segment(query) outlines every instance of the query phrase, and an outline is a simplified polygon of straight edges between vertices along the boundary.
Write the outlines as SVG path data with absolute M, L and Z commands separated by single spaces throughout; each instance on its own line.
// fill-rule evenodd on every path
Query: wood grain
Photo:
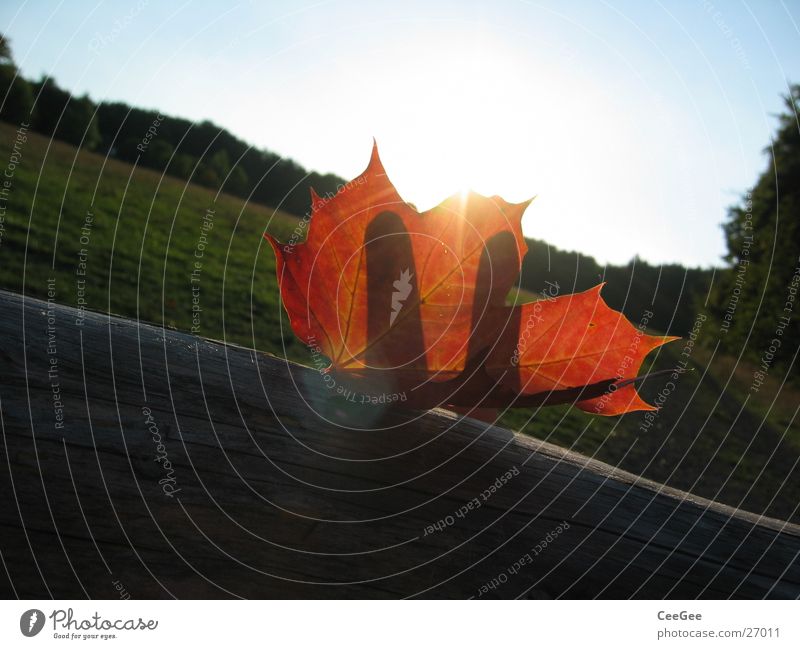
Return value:
M 422 412 L 346 402 L 327 388 L 318 372 L 261 353 L 115 317 L 91 313 L 77 326 L 75 309 L 0 292 L 0 403 L 3 443 L 0 447 L 0 581 L 5 597 L 116 598 L 120 583 L 132 598 L 258 597 L 262 598 L 495 597 L 628 598 L 796 598 L 800 596 L 800 528 L 707 501 L 542 442 L 443 411 Z M 63 421 L 57 421 L 54 388 L 63 406 Z

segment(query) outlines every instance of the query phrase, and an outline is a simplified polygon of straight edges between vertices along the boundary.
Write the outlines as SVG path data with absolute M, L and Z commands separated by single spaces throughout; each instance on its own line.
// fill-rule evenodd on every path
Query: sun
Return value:
M 520 66 L 520 58 L 507 43 L 495 42 L 476 48 L 474 35 L 456 35 L 421 46 L 401 57 L 380 61 L 380 68 L 367 76 L 382 79 L 370 91 L 383 100 L 365 110 L 365 122 L 375 124 L 371 134 L 376 137 L 387 172 L 403 198 L 421 209 L 433 207 L 449 196 L 467 194 L 470 190 L 486 195 L 499 195 L 510 202 L 520 202 L 538 193 L 537 179 L 531 172 L 531 153 L 524 143 L 530 141 L 531 107 L 536 101 L 526 68 Z M 390 89 L 396 79 L 403 79 L 402 93 Z M 556 142 L 543 142 L 539 144 L 550 148 Z
M 522 55 L 521 44 L 510 39 L 502 42 L 477 32 L 417 40 L 413 49 L 400 50 L 387 43 L 352 77 L 342 76 L 338 90 L 347 99 L 349 128 L 342 128 L 341 150 L 347 150 L 353 172 L 363 170 L 363 151 L 369 150 L 373 136 L 377 141 L 386 171 L 401 197 L 423 212 L 454 195 L 463 195 L 469 190 L 516 204 L 538 196 L 523 218 L 523 233 L 565 249 L 628 258 L 634 250 L 644 250 L 642 230 L 629 227 L 650 205 L 642 205 L 637 193 L 623 190 L 653 180 L 652 162 L 637 140 L 625 113 L 615 108 L 619 99 L 564 61 Z M 362 143 L 353 147 L 353 133 L 358 133 Z M 626 246 L 619 246 L 620 232 L 625 232 Z

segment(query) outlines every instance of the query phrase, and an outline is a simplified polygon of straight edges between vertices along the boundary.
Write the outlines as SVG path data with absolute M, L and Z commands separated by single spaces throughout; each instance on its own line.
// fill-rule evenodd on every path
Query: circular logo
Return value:
M 22 614 L 20 621 L 20 629 L 23 635 L 27 637 L 32 637 L 38 634 L 42 629 L 45 623 L 45 615 L 41 610 L 35 609 L 30 609 Z

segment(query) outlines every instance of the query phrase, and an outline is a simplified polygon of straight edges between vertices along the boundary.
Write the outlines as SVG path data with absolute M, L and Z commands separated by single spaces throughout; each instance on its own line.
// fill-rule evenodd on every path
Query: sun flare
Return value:
M 513 204 L 539 196 L 522 223 L 525 233 L 563 248 L 605 253 L 607 259 L 623 264 L 635 253 L 653 249 L 652 232 L 631 227 L 645 208 L 651 212 L 663 203 L 656 200 L 644 207 L 636 194 L 618 190 L 633 184 L 649 189 L 655 198 L 663 191 L 657 179 L 666 175 L 655 168 L 658 157 L 638 146 L 634 130 L 617 104 L 627 99 L 609 94 L 597 81 L 571 68 L 556 51 L 533 61 L 520 53 L 521 44 L 512 40 L 488 42 L 488 36 L 467 33 L 419 43 L 413 51 L 381 50 L 365 65 L 364 78 L 370 78 L 369 92 L 363 92 L 363 78 L 354 78 L 342 92 L 356 97 L 354 119 L 366 142 L 376 137 L 385 167 L 400 195 L 420 210 L 430 209 L 448 197 L 471 190 L 486 196 L 496 195 Z M 624 230 L 628 243 L 624 248 L 614 244 Z M 354 171 L 363 165 L 363 156 L 353 157 Z M 587 108 L 585 96 L 592 96 L 591 109 Z M 399 93 L 395 79 L 405 80 Z M 674 233 L 660 231 L 659 236 L 674 237 Z M 352 149 L 352 138 L 341 142 Z M 599 205 L 599 197 L 614 196 Z

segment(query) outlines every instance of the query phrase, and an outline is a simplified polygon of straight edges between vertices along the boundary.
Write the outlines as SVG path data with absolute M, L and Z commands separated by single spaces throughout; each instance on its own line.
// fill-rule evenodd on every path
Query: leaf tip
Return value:
M 595 293 L 599 298 L 603 288 L 604 288 L 607 283 L 606 281 L 603 281 L 592 287 L 585 292 L 590 293 Z
M 272 236 L 272 235 L 265 231 L 263 234 L 263 238 L 270 243 L 276 255 L 279 256 L 281 251 L 281 245 L 276 238 Z
M 370 159 L 370 164 L 374 163 L 381 164 L 379 154 L 378 146 L 376 138 L 373 136 L 373 140 Z
M 309 186 L 309 190 L 311 199 L 311 203 L 312 211 L 315 211 L 319 208 L 319 204 L 323 201 L 312 186 Z
M 360 177 L 373 176 L 381 176 L 385 177 L 386 173 L 380 158 L 376 139 L 373 135 L 373 144 L 369 162 L 367 167 Z
M 661 346 L 681 339 L 681 336 L 675 336 L 660 335 L 656 336 L 646 336 L 649 344 L 649 349 L 652 350 L 657 348 Z

